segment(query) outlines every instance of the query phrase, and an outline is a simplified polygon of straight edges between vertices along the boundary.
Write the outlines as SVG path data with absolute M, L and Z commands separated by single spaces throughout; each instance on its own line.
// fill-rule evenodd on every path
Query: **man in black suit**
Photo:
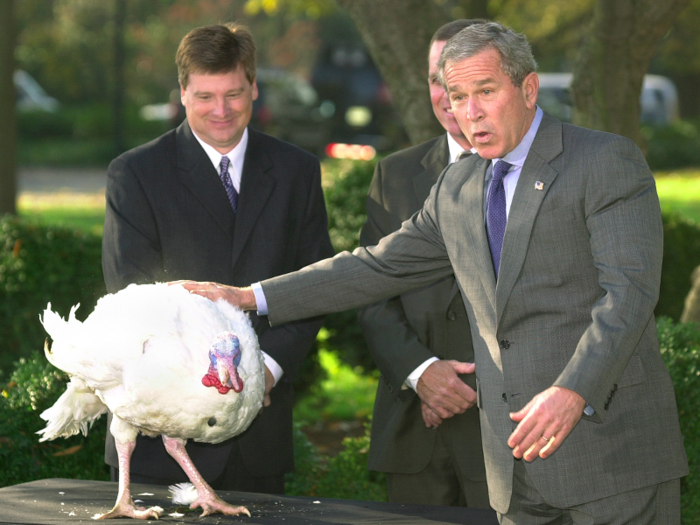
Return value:
M 192 279 L 240 285 L 289 272 L 334 254 L 328 234 L 318 159 L 296 147 L 248 128 L 257 91 L 254 40 L 246 28 L 233 24 L 197 28 L 183 38 L 176 55 L 182 102 L 188 118 L 176 129 L 147 144 L 123 154 L 110 164 L 107 187 L 107 205 L 103 243 L 103 269 L 108 292 L 114 292 L 130 284 Z M 292 396 L 291 381 L 312 345 L 323 321 L 319 318 L 272 327 L 252 313 L 251 318 L 266 358 L 266 408 L 245 433 L 221 444 L 188 443 L 187 450 L 200 473 L 216 489 L 277 493 L 284 492 L 284 474 L 294 469 L 292 438 Z M 139 436 L 131 464 L 131 482 L 166 484 L 187 480 L 183 472 L 166 452 L 161 440 Z M 105 457 L 115 480 L 118 466 L 113 438 L 108 434 Z
M 454 417 L 442 420 L 422 399 L 432 401 L 444 393 L 455 398 L 455 403 L 467 406 L 466 398 L 475 396 L 474 374 L 462 375 L 467 384 L 463 383 L 449 360 L 473 363 L 474 357 L 468 315 L 452 274 L 434 284 L 361 309 L 359 319 L 372 356 L 382 373 L 374 408 L 368 468 L 386 473 L 389 499 L 393 502 L 489 508 L 478 409 L 473 407 Z M 428 62 L 428 79 L 433 110 L 446 133 L 429 141 L 388 156 L 377 164 L 367 200 L 367 220 L 361 232 L 361 245 L 366 246 L 377 244 L 381 238 L 399 229 L 402 223 L 420 209 L 443 169 L 472 148 L 453 116 L 449 99 L 437 76 L 440 54 L 447 41 L 465 27 L 482 21 L 462 20 L 451 21 L 437 30 L 431 41 Z

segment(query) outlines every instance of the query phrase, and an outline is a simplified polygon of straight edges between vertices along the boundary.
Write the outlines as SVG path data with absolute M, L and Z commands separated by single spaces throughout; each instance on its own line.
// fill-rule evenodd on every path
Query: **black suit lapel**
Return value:
M 431 189 L 444 169 L 448 165 L 449 159 L 449 151 L 447 143 L 447 138 L 444 133 L 436 142 L 432 148 L 426 154 L 420 162 L 424 169 L 413 177 L 414 191 L 420 207 L 421 207 L 429 195 Z
M 234 239 L 233 250 L 233 262 L 234 266 L 252 232 L 257 221 L 272 193 L 276 184 L 274 177 L 271 172 L 274 164 L 264 148 L 265 136 L 248 127 L 249 136 L 244 161 Z
M 221 180 L 211 161 L 193 134 L 186 120 L 177 129 L 176 135 L 177 147 L 177 160 L 179 175 L 183 183 L 208 212 L 224 232 L 231 238 L 234 233 L 235 217 Z

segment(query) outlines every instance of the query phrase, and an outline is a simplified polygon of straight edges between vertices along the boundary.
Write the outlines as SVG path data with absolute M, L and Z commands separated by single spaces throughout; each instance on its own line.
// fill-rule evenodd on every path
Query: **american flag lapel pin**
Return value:
M 536 190 L 543 191 L 544 189 L 544 183 L 540 181 L 536 181 L 534 186 Z

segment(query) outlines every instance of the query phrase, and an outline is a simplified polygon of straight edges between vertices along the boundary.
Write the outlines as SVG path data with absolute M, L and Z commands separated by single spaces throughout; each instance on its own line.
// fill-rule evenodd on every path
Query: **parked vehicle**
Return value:
M 641 110 L 641 121 L 645 124 L 657 126 L 667 125 L 679 119 L 679 107 L 677 90 L 674 83 L 668 78 L 656 75 L 645 75 L 642 92 L 640 96 Z M 573 102 L 570 90 L 570 86 L 573 79 L 573 73 L 539 73 L 540 85 L 537 103 L 546 111 L 561 120 L 568 122 L 572 121 Z
M 364 158 L 360 152 L 365 145 L 379 152 L 391 151 L 408 145 L 408 140 L 398 112 L 393 106 L 389 89 L 365 48 L 358 42 L 334 43 L 328 44 L 321 50 L 312 74 L 311 82 L 321 98 L 332 103 L 335 109 L 331 122 L 330 138 L 331 142 L 325 152 L 332 156 L 334 151 L 347 152 L 358 152 L 358 158 Z
M 50 97 L 31 75 L 25 71 L 21 70 L 16 70 L 13 76 L 13 80 L 16 92 L 16 106 L 19 111 L 37 111 L 55 112 L 60 105 L 59 101 L 52 97 Z

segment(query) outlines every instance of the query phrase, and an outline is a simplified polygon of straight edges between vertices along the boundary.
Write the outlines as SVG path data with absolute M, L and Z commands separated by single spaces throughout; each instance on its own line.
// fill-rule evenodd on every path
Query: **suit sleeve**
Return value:
M 653 311 L 658 299 L 661 268 L 663 235 L 660 209 L 654 180 L 641 153 L 633 143 L 626 139 L 619 139 L 608 143 L 596 158 L 607 160 L 606 166 L 594 166 L 586 188 L 585 203 L 586 223 L 590 236 L 590 246 L 602 294 L 591 310 L 592 322 L 582 336 L 572 357 L 555 384 L 577 391 L 595 409 L 594 420 L 603 421 L 607 407 L 606 402 L 623 373 L 645 330 L 653 321 Z
M 453 273 L 437 219 L 436 203 L 442 177 L 433 188 L 424 208 L 410 219 L 404 222 L 400 230 L 382 239 L 378 245 L 369 248 L 359 247 L 353 253 L 343 252 L 328 260 L 322 261 L 292 273 L 262 281 L 261 285 L 267 299 L 270 323 L 274 325 L 327 313 L 348 310 L 383 300 L 432 283 Z
M 155 221 L 151 206 L 139 181 L 132 169 L 122 159 L 115 159 L 108 168 L 106 195 L 106 209 L 102 248 L 102 263 L 105 282 L 108 292 L 113 293 L 132 283 L 150 283 L 164 279 L 162 268 L 162 260 Z
M 301 230 L 294 262 L 294 269 L 299 269 L 328 257 L 332 257 L 334 253 L 327 229 L 327 216 L 321 183 L 319 162 L 314 158 L 313 167 L 309 167 L 310 181 L 308 200 L 299 211 L 304 217 L 303 226 Z M 313 346 L 318 332 L 323 324 L 323 317 L 319 316 L 308 319 L 291 322 L 271 327 L 264 331 L 259 338 L 261 348 L 271 356 L 282 368 L 286 377 L 293 379 L 298 372 L 303 360 Z
M 435 355 L 420 340 L 406 318 L 400 297 L 395 297 L 361 308 L 358 312 L 358 319 L 368 345 L 371 356 L 385 379 L 391 386 L 394 392 L 400 392 L 405 379 L 421 364 Z M 378 162 L 367 198 L 367 220 L 362 230 L 360 239 L 362 247 L 376 244 L 384 237 L 392 232 L 391 219 L 385 205 L 382 186 L 383 162 Z

